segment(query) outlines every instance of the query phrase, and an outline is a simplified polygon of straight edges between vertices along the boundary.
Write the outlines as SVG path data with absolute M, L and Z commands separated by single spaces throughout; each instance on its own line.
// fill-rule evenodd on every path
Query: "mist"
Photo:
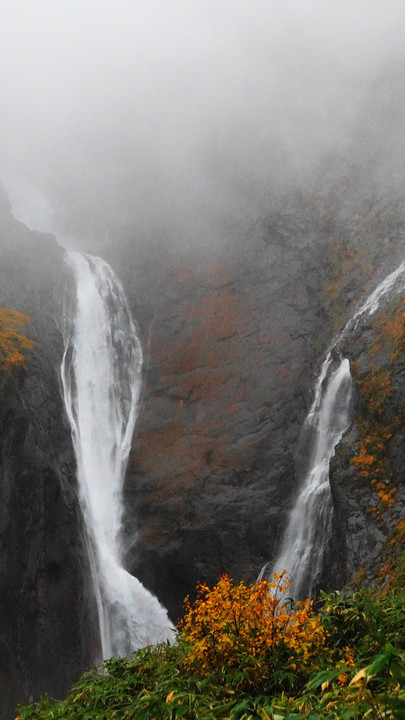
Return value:
M 31 227 L 54 232 L 65 244 L 85 247 L 114 236 L 117 229 L 130 226 L 135 237 L 183 246 L 220 243 L 223 236 L 249 224 L 280 195 L 323 183 L 350 171 L 355 164 L 368 184 L 372 180 L 382 191 L 401 191 L 405 172 L 403 156 L 405 119 L 403 34 L 405 7 L 401 0 L 320 0 L 248 1 L 240 0 L 143 0 L 133 1 L 18 0 L 1 8 L 1 117 L 0 177 L 9 195 L 16 216 Z

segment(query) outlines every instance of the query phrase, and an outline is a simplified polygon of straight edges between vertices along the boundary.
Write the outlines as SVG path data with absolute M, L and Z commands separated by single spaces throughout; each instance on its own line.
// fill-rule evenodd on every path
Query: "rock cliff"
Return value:
M 128 566 L 164 601 L 174 619 L 180 615 L 182 599 L 200 578 L 214 583 L 225 570 L 235 578 L 255 579 L 263 563 L 275 556 L 297 488 L 297 471 L 305 460 L 300 435 L 324 349 L 372 289 L 405 255 L 404 206 L 389 199 L 364 200 L 348 183 L 349 191 L 321 192 L 293 199 L 254 228 L 248 239 L 235 239 L 222 254 L 213 252 L 210 260 L 194 252 L 188 259 L 168 257 L 160 264 L 157 257 L 146 273 L 139 253 L 136 264 L 127 263 L 120 269 L 142 330 L 146 359 L 143 398 L 126 485 L 128 553 Z M 331 545 L 336 557 L 328 559 L 324 582 L 327 587 L 341 586 L 354 575 L 349 554 L 340 554 L 340 548 L 358 543 L 355 530 L 341 521 L 350 495 L 334 487 L 335 527 Z M 369 527 L 362 563 L 374 557 L 375 535 L 379 533 L 377 515 L 369 517 L 361 503 L 355 511 Z M 366 506 L 373 503 L 368 485 Z M 346 457 L 348 472 L 354 468 Z
M 4 306 L 14 307 L 32 316 L 32 322 L 26 332 L 36 343 L 27 360 L 27 371 L 21 369 L 9 375 L 2 373 L 0 380 L 0 717 L 9 720 L 17 703 L 46 691 L 56 696 L 64 694 L 71 683 L 92 660 L 88 637 L 92 636 L 87 583 L 83 570 L 85 563 L 75 487 L 75 469 L 69 431 L 60 395 L 58 372 L 64 346 L 58 325 L 61 321 L 63 288 L 69 280 L 62 257 L 62 251 L 53 237 L 32 232 L 12 218 L 6 198 L 0 197 L 0 295 Z
M 192 591 L 198 579 L 214 583 L 225 570 L 236 579 L 254 580 L 263 564 L 275 556 L 296 491 L 300 465 L 305 462 L 300 436 L 325 348 L 359 303 L 405 255 L 404 209 L 399 202 L 365 199 L 348 183 L 334 191 L 311 192 L 279 202 L 247 231 L 230 233 L 219 248 L 169 251 L 163 241 L 144 243 L 128 228 L 100 252 L 120 275 L 139 326 L 145 357 L 143 391 L 125 485 L 126 513 L 124 527 L 127 566 L 167 607 L 173 620 L 180 615 L 184 596 Z M 63 299 L 72 280 L 60 247 L 51 236 L 31 232 L 12 217 L 7 201 L 0 197 L 0 296 L 5 306 L 13 306 L 34 317 L 28 331 L 35 343 L 25 371 L 0 376 L 0 616 L 0 688 L 4 705 L 2 718 L 8 720 L 13 704 L 45 691 L 63 696 L 71 681 L 99 655 L 96 620 L 77 498 L 73 449 L 60 393 L 59 369 L 63 351 L 62 335 Z M 402 301 L 363 322 L 345 338 L 341 351 L 350 358 L 356 385 L 355 419 L 334 457 L 331 477 L 335 516 L 324 581 L 327 587 L 342 586 L 363 568 L 367 578 L 380 572 L 388 549 L 396 554 L 403 515 L 403 450 L 405 379 L 403 325 L 405 310 Z
M 342 351 L 350 360 L 356 391 L 353 426 L 341 443 L 332 462 L 330 478 L 335 510 L 333 537 L 335 552 L 331 550 L 328 564 L 329 586 L 376 581 L 383 585 L 389 583 L 397 560 L 405 542 L 405 483 L 403 473 L 405 455 L 405 292 L 399 298 L 386 302 L 376 314 L 365 318 L 361 324 L 349 334 L 342 345 Z

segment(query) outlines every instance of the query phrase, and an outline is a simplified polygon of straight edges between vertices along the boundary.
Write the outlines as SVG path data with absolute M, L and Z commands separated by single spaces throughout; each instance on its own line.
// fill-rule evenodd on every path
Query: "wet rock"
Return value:
M 401 322 L 404 303 L 403 294 L 400 299 L 386 300 L 375 314 L 367 317 L 345 338 L 343 352 L 350 358 L 356 391 L 353 427 L 342 440 L 331 463 L 330 479 L 334 510 L 332 537 L 327 555 L 324 582 L 328 588 L 340 587 L 353 581 L 360 572 L 366 582 L 372 582 L 378 573 L 378 559 L 385 544 L 392 537 L 398 524 L 405 516 L 405 483 L 403 473 L 405 458 L 405 418 L 404 409 L 405 391 L 404 354 L 405 346 L 401 338 L 402 326 Z
M 0 296 L 4 304 L 31 315 L 33 319 L 25 331 L 36 342 L 33 350 L 29 352 L 26 371 L 21 369 L 8 376 L 3 373 L 0 378 L 0 618 L 0 717 L 9 720 L 17 703 L 47 692 L 55 696 L 64 696 L 71 683 L 91 661 L 94 638 L 90 616 L 90 599 L 80 517 L 76 496 L 75 466 L 70 435 L 60 394 L 58 371 L 63 351 L 61 330 L 63 288 L 68 280 L 61 250 L 51 236 L 31 232 L 11 217 L 6 203 L 0 209 Z

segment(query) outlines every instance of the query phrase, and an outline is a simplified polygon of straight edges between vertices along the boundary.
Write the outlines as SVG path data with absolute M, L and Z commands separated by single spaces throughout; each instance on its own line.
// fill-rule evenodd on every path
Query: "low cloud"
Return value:
M 355 159 L 383 185 L 387 177 L 402 183 L 404 111 L 402 37 L 405 9 L 402 1 L 296 0 L 246 2 L 242 0 L 144 0 L 132 1 L 18 0 L 1 10 L 1 174 L 17 215 L 32 226 L 55 231 L 59 236 L 84 245 L 109 236 L 117 227 L 132 226 L 135 236 L 167 238 L 168 242 L 206 243 L 219 241 L 228 220 L 241 223 L 258 212 L 275 193 L 306 185 L 323 166 L 336 173 Z

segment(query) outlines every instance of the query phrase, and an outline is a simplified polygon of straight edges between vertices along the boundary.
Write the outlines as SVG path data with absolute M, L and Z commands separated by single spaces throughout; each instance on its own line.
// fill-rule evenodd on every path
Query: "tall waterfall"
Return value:
M 141 383 L 142 351 L 121 285 L 108 264 L 100 258 L 69 251 L 65 257 L 76 279 L 76 304 L 74 317 L 66 317 L 65 348 L 61 369 L 65 406 L 70 423 L 76 459 L 80 501 L 87 531 L 89 556 L 96 599 L 103 658 L 128 655 L 142 646 L 164 640 L 171 635 L 168 613 L 139 581 L 124 569 L 120 536 L 123 509 L 122 488 L 135 422 Z
M 305 436 L 309 438 L 309 468 L 302 479 L 296 502 L 291 512 L 278 556 L 273 563 L 267 563 L 262 569 L 259 577 L 267 576 L 271 579 L 274 572 L 288 571 L 291 581 L 290 593 L 295 598 L 312 596 L 317 579 L 323 568 L 324 551 L 330 537 L 333 510 L 329 482 L 329 464 L 336 447 L 350 423 L 350 406 L 352 387 L 349 360 L 341 358 L 339 366 L 336 370 L 333 359 L 340 343 L 350 329 L 354 328 L 362 316 L 376 312 L 382 299 L 400 294 L 405 289 L 405 261 L 382 281 L 350 319 L 339 336 L 332 343 L 324 361 L 316 386 L 314 400 L 304 425 Z

